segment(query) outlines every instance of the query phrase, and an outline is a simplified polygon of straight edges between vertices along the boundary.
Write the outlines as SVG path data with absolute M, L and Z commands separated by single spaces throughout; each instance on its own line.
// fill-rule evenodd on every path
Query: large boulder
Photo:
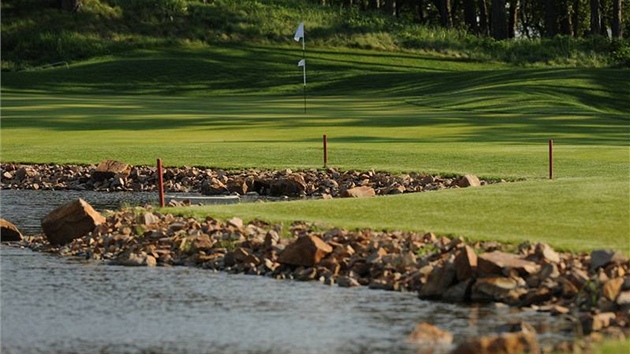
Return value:
M 518 255 L 497 251 L 480 254 L 477 260 L 477 270 L 480 275 L 506 275 L 512 270 L 516 271 L 522 276 L 538 273 L 540 266 L 534 262 L 526 260 Z
M 18 241 L 22 240 L 22 234 L 16 226 L 10 222 L 0 217 L 0 241 L 4 242 L 13 241 Z
M 356 187 L 348 189 L 342 191 L 341 196 L 347 198 L 362 198 L 373 197 L 377 194 L 373 188 L 366 186 L 359 186 L 361 187 Z
M 102 215 L 93 209 L 91 205 L 86 202 L 82 199 L 78 199 L 60 206 L 44 217 L 41 224 L 44 233 L 49 242 L 54 245 L 59 245 L 71 242 L 74 239 L 79 238 L 94 230 L 95 227 L 107 221 Z
M 286 177 L 282 177 L 270 183 L 270 191 L 271 195 L 276 196 L 297 196 L 301 195 L 305 193 L 307 187 L 307 183 L 301 175 L 297 174 L 292 174 Z
M 97 181 L 101 181 L 108 180 L 115 177 L 124 179 L 130 176 L 131 170 L 131 166 L 125 163 L 113 160 L 105 160 L 100 162 L 96 169 L 91 176 L 92 180 Z
M 286 247 L 280 255 L 278 259 L 279 264 L 280 263 L 300 266 L 311 267 L 319 263 L 322 258 L 327 254 L 332 252 L 332 247 L 316 236 L 310 235 L 300 237 L 294 242 Z

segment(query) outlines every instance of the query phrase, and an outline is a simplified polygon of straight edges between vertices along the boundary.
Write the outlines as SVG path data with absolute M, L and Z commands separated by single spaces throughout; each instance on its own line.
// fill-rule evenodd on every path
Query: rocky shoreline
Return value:
M 47 227 L 52 231 L 36 236 L 26 236 L 16 244 L 37 251 L 125 266 L 191 266 L 217 271 L 265 276 L 276 279 L 291 279 L 297 281 L 317 281 L 327 285 L 344 287 L 363 286 L 380 290 L 417 292 L 421 299 L 459 303 L 502 303 L 513 307 L 544 312 L 574 321 L 575 341 L 560 343 L 553 348 L 540 348 L 532 328 L 525 323 L 506 325 L 508 333 L 495 333 L 471 342 L 458 343 L 452 353 L 478 353 L 574 351 L 588 351 L 590 344 L 606 338 L 623 339 L 630 335 L 630 262 L 623 254 L 609 250 L 597 250 L 587 254 L 559 253 L 546 244 L 524 244 L 513 246 L 489 242 L 467 242 L 463 239 L 410 232 L 362 230 L 324 229 L 314 224 L 295 222 L 287 228 L 257 220 L 245 223 L 239 218 L 221 221 L 209 217 L 203 220 L 161 213 L 147 206 L 107 212 L 103 217 L 97 213 L 92 231 L 74 239 L 52 242 L 56 227 Z M 433 348 L 430 352 L 443 352 L 444 339 L 454 347 L 448 332 L 422 324 L 409 337 L 409 341 Z
M 275 196 L 323 198 L 347 197 L 354 196 L 347 192 L 359 188 L 369 191 L 369 195 L 380 195 L 410 193 L 455 188 L 473 187 L 500 182 L 500 180 L 488 180 L 480 179 L 473 175 L 447 177 L 420 173 L 410 173 L 397 175 L 385 172 L 365 171 L 340 171 L 334 168 L 293 171 L 288 169 L 278 171 L 250 169 L 246 170 L 227 170 L 193 167 L 170 167 L 163 169 L 164 191 L 168 193 L 200 193 L 205 195 L 252 194 L 264 196 Z M 121 162 L 106 159 L 97 165 L 66 165 L 22 164 L 0 163 L 0 188 L 5 189 L 62 190 L 89 190 L 109 192 L 118 191 L 132 191 L 136 192 L 157 191 L 158 187 L 157 167 L 147 166 L 134 166 Z
M 421 299 L 465 304 L 496 303 L 518 308 L 538 311 L 572 321 L 575 340 L 559 343 L 550 349 L 539 346 L 534 329 L 526 323 L 508 323 L 498 332 L 469 341 L 456 342 L 451 334 L 427 323 L 420 324 L 409 336 L 409 341 L 418 344 L 428 353 L 588 352 L 591 344 L 606 338 L 625 340 L 630 334 L 630 262 L 624 254 L 610 250 L 598 250 L 582 254 L 558 252 L 545 244 L 506 245 L 493 242 L 468 242 L 463 239 L 411 232 L 331 229 L 315 224 L 295 222 L 289 226 L 272 224 L 259 220 L 246 222 L 236 217 L 226 221 L 210 218 L 199 220 L 160 212 L 149 206 L 97 213 L 86 203 L 80 200 L 51 212 L 42 223 L 44 234 L 24 237 L 2 221 L 2 237 L 17 235 L 12 244 L 37 251 L 125 266 L 189 266 L 232 273 L 240 273 L 301 281 L 317 281 L 330 286 L 366 286 L 372 289 L 416 292 Z M 245 195 L 268 180 L 267 188 L 259 190 L 266 196 L 279 191 L 276 182 L 288 187 L 283 191 L 298 197 L 339 197 L 358 187 L 372 188 L 375 195 L 462 187 L 475 179 L 471 176 L 448 178 L 415 174 L 396 176 L 383 173 L 328 170 L 324 171 L 225 171 L 189 168 L 172 168 L 165 171 L 168 191 L 204 191 L 203 186 L 226 187 L 206 189 L 205 193 L 218 194 L 240 193 L 227 186 L 241 186 Z M 154 190 L 157 177 L 154 168 L 123 165 L 123 172 L 99 171 L 99 166 L 18 165 L 2 164 L 2 188 L 102 190 Z M 480 186 L 493 181 L 479 181 Z

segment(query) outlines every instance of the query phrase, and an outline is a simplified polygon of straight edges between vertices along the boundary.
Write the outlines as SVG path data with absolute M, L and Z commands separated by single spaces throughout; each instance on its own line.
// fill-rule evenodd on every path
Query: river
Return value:
M 352 288 L 331 287 L 315 282 L 299 282 L 244 275 L 234 275 L 187 267 L 129 268 L 60 257 L 2 244 L 0 248 L 1 334 L 1 350 L 3 354 L 24 353 L 296 353 L 415 353 L 420 348 L 405 341 L 417 323 L 427 322 L 453 332 L 456 342 L 468 337 L 484 334 L 506 321 L 524 319 L 541 331 L 539 338 L 543 346 L 567 338 L 567 333 L 558 331 L 561 321 L 533 311 L 517 311 L 501 306 L 462 306 L 418 300 L 416 294 L 371 290 L 364 287 Z M 0 194 L 2 216 L 26 230 L 37 230 L 39 220 L 57 205 L 77 196 L 78 192 L 9 191 L 3 190 Z M 131 195 L 82 192 L 81 196 L 98 209 L 111 208 L 121 203 L 128 205 L 142 204 L 149 195 Z

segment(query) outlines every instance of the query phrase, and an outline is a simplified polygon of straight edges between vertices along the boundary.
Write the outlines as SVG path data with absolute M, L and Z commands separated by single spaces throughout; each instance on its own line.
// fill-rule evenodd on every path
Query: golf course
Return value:
M 118 56 L 92 59 L 65 67 L 2 74 L 2 162 L 73 164 L 92 164 L 111 157 L 135 165 L 153 165 L 159 156 L 167 166 L 200 166 L 228 169 L 323 169 L 322 134 L 328 135 L 328 167 L 401 173 L 418 172 L 446 175 L 476 174 L 481 177 L 511 181 L 475 189 L 441 191 L 358 200 L 327 200 L 207 207 L 176 211 L 224 218 L 236 216 L 282 222 L 298 220 L 314 221 L 335 227 L 413 230 L 514 243 L 546 242 L 561 249 L 580 251 L 598 248 L 614 248 L 630 254 L 630 71 L 623 69 L 585 68 L 520 68 L 498 63 L 483 63 L 411 53 L 315 48 L 310 49 L 305 113 L 300 69 L 296 65 L 302 49 L 289 47 L 232 46 L 185 49 L 141 50 Z M 554 140 L 554 179 L 549 179 L 548 139 Z
M 587 52 L 529 62 L 502 60 L 500 56 L 459 48 L 445 39 L 451 32 L 422 30 L 430 49 L 401 47 L 380 31 L 335 36 L 331 11 L 339 14 L 342 10 L 318 10 L 315 6 L 283 7 L 284 1 L 244 1 L 244 13 L 225 11 L 224 27 L 231 23 L 228 38 L 207 41 L 175 38 L 156 40 L 160 35 L 84 37 L 63 36 L 47 44 L 58 54 L 39 61 L 26 49 L 22 63 L 14 52 L 4 56 L 1 81 L 0 162 L 20 164 L 93 165 L 108 158 L 139 166 L 155 166 L 159 157 L 165 166 L 234 170 L 312 170 L 325 169 L 390 172 L 399 175 L 417 173 L 451 177 L 469 174 L 499 182 L 472 188 L 459 188 L 363 198 L 306 199 L 277 202 L 161 208 L 161 213 L 227 220 L 234 217 L 285 225 L 301 220 L 325 228 L 426 232 L 473 241 L 495 241 L 508 244 L 545 243 L 560 251 L 583 253 L 609 248 L 630 256 L 630 68 L 606 64 L 595 54 L 590 62 Z M 263 41 L 252 28 L 226 17 L 254 13 L 270 21 L 256 30 L 270 33 Z M 304 49 L 293 37 L 296 26 L 303 21 L 305 25 Z M 118 15 L 85 5 L 87 9 L 108 19 Z M 553 47 L 567 40 L 559 37 L 539 45 Z M 324 165 L 322 136 L 327 136 L 327 161 Z M 89 21 L 67 14 L 66 23 Z M 550 139 L 553 143 L 553 172 L 550 171 Z M 625 348 L 626 343 L 613 343 L 612 352 Z M 523 52 L 537 45 L 521 43 Z M 12 27 L 3 23 L 3 38 Z M 305 68 L 297 65 L 304 58 Z

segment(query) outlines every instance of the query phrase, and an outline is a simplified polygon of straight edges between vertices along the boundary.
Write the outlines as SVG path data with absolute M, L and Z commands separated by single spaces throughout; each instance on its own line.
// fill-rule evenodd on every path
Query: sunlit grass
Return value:
M 88 62 L 66 69 L 3 74 L 1 150 L 3 162 L 93 164 L 109 157 L 137 165 L 153 165 L 159 156 L 167 166 L 206 166 L 222 168 L 306 169 L 323 167 L 322 135 L 328 135 L 329 166 L 346 169 L 453 174 L 473 173 L 485 177 L 527 181 L 467 190 L 457 190 L 363 200 L 306 201 L 271 204 L 252 204 L 194 209 L 196 215 L 237 216 L 287 223 L 296 219 L 320 222 L 339 227 L 416 230 L 509 242 L 544 241 L 564 249 L 584 250 L 609 246 L 630 253 L 630 146 L 630 72 L 624 70 L 516 69 L 494 64 L 472 63 L 409 54 L 340 50 L 314 50 L 311 56 L 306 114 L 303 105 L 301 74 L 295 64 L 299 51 L 258 47 L 223 48 L 214 49 L 143 51 Z M 548 181 L 548 139 L 555 142 L 554 181 Z

